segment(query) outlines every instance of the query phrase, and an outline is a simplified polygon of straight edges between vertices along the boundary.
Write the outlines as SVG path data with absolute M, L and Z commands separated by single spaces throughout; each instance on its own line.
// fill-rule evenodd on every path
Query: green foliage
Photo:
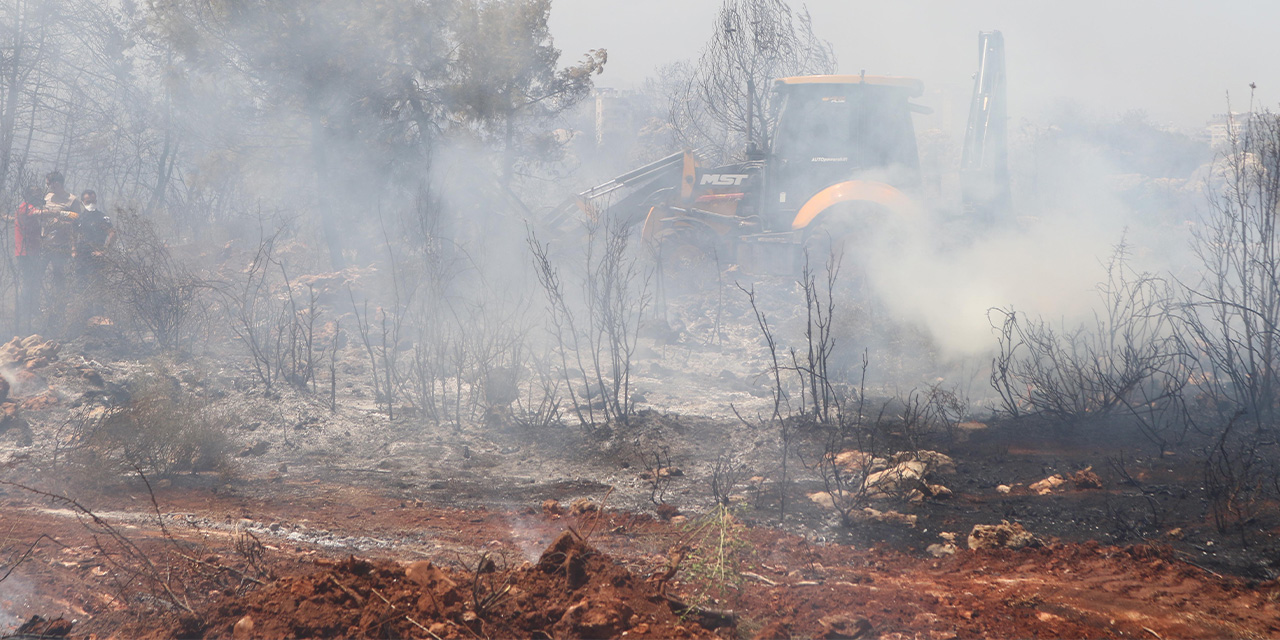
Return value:
M 706 606 L 727 600 L 742 582 L 741 571 L 744 557 L 750 550 L 750 545 L 743 537 L 746 528 L 737 518 L 741 506 L 729 507 L 717 505 L 712 511 L 690 522 L 686 528 L 688 538 L 687 549 L 682 566 L 683 580 L 696 590 L 689 604 L 696 606 Z

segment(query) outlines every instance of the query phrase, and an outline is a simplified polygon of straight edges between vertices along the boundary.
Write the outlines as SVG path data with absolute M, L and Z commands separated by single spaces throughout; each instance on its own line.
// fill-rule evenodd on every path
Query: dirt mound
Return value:
M 234 639 L 335 637 L 356 638 L 420 638 L 523 637 L 598 638 L 617 637 L 625 631 L 629 637 L 712 637 L 708 631 L 675 615 L 656 585 L 642 580 L 570 532 L 563 533 L 545 550 L 538 562 L 507 568 L 488 556 L 480 558 L 471 572 L 417 562 L 406 567 L 392 561 L 372 561 L 354 558 L 323 566 L 308 575 L 282 579 L 241 598 L 228 598 L 151 636 Z

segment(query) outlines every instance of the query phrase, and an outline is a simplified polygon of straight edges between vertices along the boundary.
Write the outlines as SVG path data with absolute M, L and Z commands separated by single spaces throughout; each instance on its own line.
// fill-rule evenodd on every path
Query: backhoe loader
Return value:
M 877 242 L 877 233 L 893 220 L 921 216 L 921 173 L 912 115 L 930 110 L 911 101 L 924 95 L 923 83 L 912 78 L 866 75 L 822 75 L 779 78 L 773 83 L 774 100 L 779 110 L 769 149 L 759 150 L 749 141 L 746 161 L 718 167 L 704 167 L 693 150 L 676 153 L 578 194 L 577 203 L 585 210 L 618 191 L 630 191 L 603 211 L 622 223 L 640 226 L 643 237 L 664 263 L 687 263 L 712 256 L 758 273 L 794 272 L 808 249 L 831 250 L 837 242 L 848 256 L 862 242 Z M 1004 46 L 1002 35 L 997 31 L 979 33 L 979 64 L 961 160 L 963 211 L 981 221 L 998 216 L 1009 206 L 1006 139 Z

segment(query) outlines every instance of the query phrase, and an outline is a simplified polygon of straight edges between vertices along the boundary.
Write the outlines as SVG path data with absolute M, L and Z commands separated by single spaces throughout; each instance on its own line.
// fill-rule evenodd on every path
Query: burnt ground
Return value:
M 131 361 L 113 346 L 121 337 L 95 333 L 65 344 L 56 358 L 15 374 L 10 414 L 0 438 L 0 576 L 0 631 L 12 633 L 35 616 L 68 621 L 31 630 L 85 637 L 709 637 L 868 637 L 895 638 L 1045 637 L 1280 637 L 1280 525 L 1274 504 L 1252 504 L 1246 528 L 1218 530 L 1204 496 L 1202 463 L 1188 450 L 1162 453 L 1139 435 L 1097 423 L 1070 428 L 992 421 L 930 436 L 926 446 L 953 458 L 956 469 L 932 475 L 952 496 L 877 500 L 870 506 L 916 519 L 859 517 L 848 526 L 806 496 L 825 489 L 812 463 L 822 457 L 818 435 L 800 430 L 785 486 L 780 482 L 777 435 L 753 422 L 770 403 L 760 344 L 742 306 L 730 308 L 720 336 L 708 336 L 709 304 L 672 320 L 677 339 L 646 339 L 635 365 L 641 412 L 628 425 L 525 427 L 492 415 L 459 425 L 438 424 L 406 412 L 393 421 L 377 410 L 354 344 L 341 357 L 337 411 L 331 411 L 323 394 L 285 389 L 267 398 L 227 353 Z M 226 462 L 213 470 L 142 474 L 85 458 L 75 417 L 138 395 L 139 380 L 151 380 L 220 408 L 226 431 Z M 1028 548 L 968 550 L 965 541 L 974 525 L 1019 523 L 1037 539 Z M 710 487 L 714 460 L 728 454 L 742 466 L 728 511 L 716 510 Z M 1065 485 L 1043 496 L 1029 488 L 1035 481 L 1092 467 L 1102 487 Z M 786 517 L 777 515 L 785 488 Z

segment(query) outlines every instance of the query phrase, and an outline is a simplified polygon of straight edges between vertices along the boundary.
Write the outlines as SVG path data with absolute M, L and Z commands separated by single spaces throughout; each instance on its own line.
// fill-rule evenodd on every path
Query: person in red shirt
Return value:
M 26 190 L 24 197 L 25 201 L 19 205 L 15 218 L 15 256 L 18 267 L 18 290 L 16 312 L 17 329 L 21 333 L 31 332 L 33 320 L 39 311 L 40 298 L 47 261 L 42 248 L 42 223 L 45 215 L 43 209 L 46 194 L 38 187 L 32 186 Z

